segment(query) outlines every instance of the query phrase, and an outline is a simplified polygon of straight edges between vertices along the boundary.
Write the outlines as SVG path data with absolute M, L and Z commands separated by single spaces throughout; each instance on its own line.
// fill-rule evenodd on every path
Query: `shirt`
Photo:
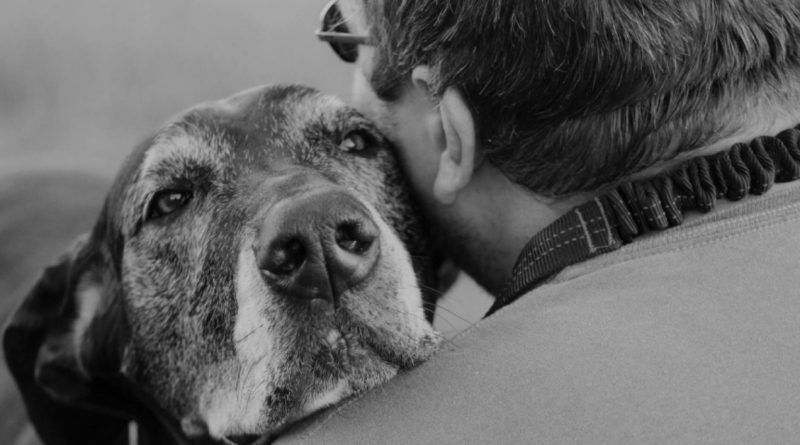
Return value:
M 680 226 L 643 235 L 618 249 L 566 267 L 445 346 L 443 351 L 429 362 L 356 399 L 320 414 L 276 441 L 280 444 L 505 443 L 600 443 L 616 444 L 677 443 L 791 443 L 800 437 L 800 261 L 800 183 L 779 184 L 763 196 L 748 196 L 703 215 L 689 213 Z

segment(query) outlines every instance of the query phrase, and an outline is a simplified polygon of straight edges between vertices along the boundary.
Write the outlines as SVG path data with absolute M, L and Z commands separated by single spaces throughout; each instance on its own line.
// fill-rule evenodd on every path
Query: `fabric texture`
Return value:
M 687 213 L 681 227 L 649 233 L 611 253 L 570 266 L 454 339 L 437 357 L 360 398 L 314 417 L 277 440 L 279 444 L 508 443 L 678 444 L 693 443 L 793 443 L 800 435 L 800 273 L 800 183 L 779 184 L 764 196 L 748 196 L 735 203 L 719 203 L 717 210 L 707 214 Z
M 760 195 L 768 192 L 775 182 L 789 182 L 800 178 L 800 126 L 783 131 L 776 136 L 762 136 L 748 143 L 737 143 L 729 149 L 707 156 L 690 159 L 671 172 L 634 182 L 626 182 L 593 200 L 575 208 L 534 236 L 521 252 L 506 287 L 490 310 L 489 314 L 510 303 L 523 294 L 566 267 L 615 250 L 648 232 L 662 230 L 682 224 L 685 212 L 693 210 L 708 212 L 713 209 L 717 200 L 723 198 L 736 202 L 749 194 Z

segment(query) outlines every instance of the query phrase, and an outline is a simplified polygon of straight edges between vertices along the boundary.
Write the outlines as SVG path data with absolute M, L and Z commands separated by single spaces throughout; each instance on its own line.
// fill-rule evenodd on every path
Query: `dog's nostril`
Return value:
M 351 222 L 345 222 L 338 226 L 335 233 L 335 240 L 337 245 L 342 249 L 348 252 L 359 255 L 365 253 L 373 244 L 376 238 L 375 234 L 365 229 L 362 224 Z
M 340 190 L 313 190 L 281 201 L 271 206 L 265 215 L 253 247 L 262 276 L 272 289 L 297 301 L 327 300 L 335 303 L 341 295 L 370 277 L 380 257 L 380 228 L 368 209 L 354 197 Z
M 306 248 L 300 240 L 295 238 L 276 241 L 271 244 L 261 266 L 265 270 L 279 276 L 283 276 L 290 275 L 299 269 L 303 264 L 307 256 Z

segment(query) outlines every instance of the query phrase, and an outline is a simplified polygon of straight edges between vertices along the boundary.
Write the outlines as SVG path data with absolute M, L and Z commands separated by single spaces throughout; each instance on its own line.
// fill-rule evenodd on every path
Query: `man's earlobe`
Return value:
M 444 147 L 439 159 L 439 163 L 433 189 L 434 196 L 440 203 L 448 205 L 454 202 L 458 193 L 471 181 L 475 162 L 477 143 L 474 122 L 472 115 L 462 94 L 456 88 L 450 87 L 444 93 L 439 104 L 439 109 L 444 135 Z

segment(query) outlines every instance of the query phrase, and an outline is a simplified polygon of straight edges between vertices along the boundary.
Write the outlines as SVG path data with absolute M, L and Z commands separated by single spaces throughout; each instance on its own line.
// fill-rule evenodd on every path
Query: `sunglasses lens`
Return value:
M 357 45 L 353 44 L 344 43 L 338 42 L 330 42 L 330 44 L 335 53 L 344 61 L 348 63 L 352 63 L 356 61 L 358 57 L 358 49 Z
M 326 32 L 334 32 L 338 33 L 349 34 L 350 32 L 340 10 L 335 2 L 327 9 L 323 18 L 322 30 Z M 344 61 L 349 63 L 356 62 L 358 55 L 358 45 L 354 43 L 348 43 L 337 41 L 330 41 L 330 45 L 336 54 Z

